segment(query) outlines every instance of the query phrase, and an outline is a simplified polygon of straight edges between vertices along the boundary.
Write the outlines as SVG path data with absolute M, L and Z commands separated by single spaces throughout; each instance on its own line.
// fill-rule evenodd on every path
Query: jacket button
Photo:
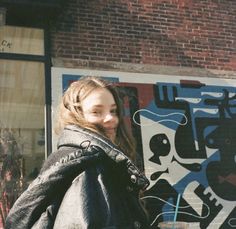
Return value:
M 137 181 L 137 177 L 135 175 L 131 175 L 131 181 L 132 183 L 136 183 Z
M 134 224 L 134 228 L 136 229 L 140 229 L 141 227 L 141 223 L 137 221 L 135 221 Z

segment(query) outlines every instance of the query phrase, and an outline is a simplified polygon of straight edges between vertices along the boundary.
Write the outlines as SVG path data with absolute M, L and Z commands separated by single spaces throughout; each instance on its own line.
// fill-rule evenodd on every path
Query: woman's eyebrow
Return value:
M 91 107 L 94 108 L 104 107 L 106 105 L 100 104 L 96 104 Z M 117 105 L 115 104 L 111 104 L 111 107 L 117 107 Z

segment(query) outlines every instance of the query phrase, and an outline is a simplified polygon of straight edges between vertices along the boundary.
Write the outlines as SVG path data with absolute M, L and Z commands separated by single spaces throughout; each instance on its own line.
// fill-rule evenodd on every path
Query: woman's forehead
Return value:
M 107 105 L 112 106 L 116 105 L 114 98 L 112 94 L 108 89 L 104 88 L 99 88 L 92 91 L 81 101 L 82 105 L 82 106 L 86 106 L 90 107 L 95 106 L 100 107 L 105 106 Z

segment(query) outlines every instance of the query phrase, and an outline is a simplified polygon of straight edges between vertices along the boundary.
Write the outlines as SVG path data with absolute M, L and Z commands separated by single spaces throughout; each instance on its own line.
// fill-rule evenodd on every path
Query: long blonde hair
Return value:
M 77 81 L 73 82 L 65 92 L 60 103 L 58 113 L 58 121 L 56 125 L 56 133 L 58 133 L 67 125 L 71 124 L 76 125 L 87 128 L 91 130 L 99 133 L 105 136 L 105 132 L 100 128 L 96 125 L 87 122 L 84 117 L 81 107 L 81 101 L 87 97 L 90 93 L 96 89 L 105 88 L 110 91 L 114 98 L 115 102 L 117 106 L 117 112 L 119 123 L 117 129 L 117 135 L 115 140 L 115 144 L 128 156 L 132 159 L 134 159 L 135 153 L 135 142 L 133 137 L 128 130 L 124 121 L 123 114 L 123 109 L 122 102 L 119 96 L 118 87 L 108 81 L 102 79 L 98 77 L 91 76 L 87 76 L 82 78 Z

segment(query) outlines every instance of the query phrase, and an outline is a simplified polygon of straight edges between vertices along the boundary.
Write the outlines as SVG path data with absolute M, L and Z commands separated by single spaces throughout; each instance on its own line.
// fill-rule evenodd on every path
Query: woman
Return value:
M 16 229 L 37 228 L 55 228 L 64 229 L 68 228 L 89 229 L 115 229 L 148 228 L 146 216 L 138 200 L 140 190 L 147 188 L 148 182 L 145 176 L 141 174 L 129 158 L 133 158 L 134 146 L 132 139 L 128 134 L 122 117 L 121 106 L 116 88 L 104 80 L 94 77 L 85 77 L 71 84 L 63 96 L 59 111 L 58 129 L 60 136 L 58 143 L 58 150 L 50 156 L 44 164 L 39 175 L 15 203 L 8 216 L 6 223 L 6 229 L 12 228 Z

